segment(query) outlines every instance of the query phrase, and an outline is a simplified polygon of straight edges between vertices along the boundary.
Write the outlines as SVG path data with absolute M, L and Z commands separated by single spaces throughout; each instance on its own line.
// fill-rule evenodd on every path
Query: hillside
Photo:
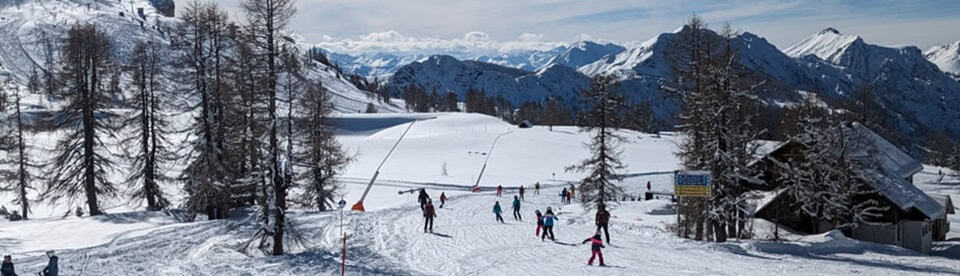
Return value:
M 944 275 L 960 273 L 954 242 L 938 243 L 933 258 L 895 247 L 851 240 L 836 232 L 807 236 L 788 235 L 788 241 L 741 240 L 718 244 L 677 238 L 668 228 L 675 218 L 674 205 L 667 200 L 624 202 L 612 211 L 611 244 L 604 249 L 606 268 L 585 265 L 590 247 L 579 243 L 594 233 L 593 214 L 577 205 L 560 205 L 556 195 L 561 187 L 578 175 L 562 173 L 562 167 L 581 158 L 585 151 L 578 145 L 589 137 L 570 128 L 547 128 L 517 129 L 486 116 L 469 114 L 368 115 L 358 114 L 340 118 L 350 126 L 340 130 L 337 137 L 358 157 L 346 173 L 346 200 L 352 203 L 363 189 L 366 180 L 408 122 L 418 119 L 387 164 L 366 202 L 369 212 L 345 212 L 343 229 L 349 234 L 346 273 L 369 275 L 555 275 L 572 273 L 581 275 L 694 274 L 731 275 L 766 275 L 787 273 L 797 275 L 849 274 L 900 275 Z M 0 236 L 22 274 L 38 271 L 45 262 L 42 251 L 56 248 L 64 275 L 338 275 L 341 245 L 338 212 L 319 213 L 308 209 L 295 209 L 288 213 L 302 244 L 283 257 L 266 257 L 241 248 L 259 226 L 243 212 L 228 220 L 179 223 L 174 212 L 113 212 L 109 215 L 90 218 L 49 218 L 3 223 Z M 628 138 L 623 148 L 629 174 L 670 170 L 677 167 L 673 153 L 674 137 L 623 132 Z M 435 202 L 442 191 L 451 198 L 438 213 L 433 234 L 424 233 L 415 194 L 398 195 L 396 191 L 425 187 Z M 490 211 L 495 200 L 506 206 L 516 193 L 512 188 L 522 184 L 529 188 L 522 205 L 524 221 L 516 221 L 505 213 L 506 224 L 496 223 Z M 495 136 L 513 130 L 494 147 L 482 185 L 489 188 L 502 183 L 508 189 L 500 199 L 491 192 L 471 193 L 467 191 L 486 156 L 474 152 L 486 152 Z M 534 236 L 533 210 L 552 207 L 560 217 L 555 242 L 543 241 Z M 656 177 L 636 176 L 623 183 L 635 194 L 649 180 L 655 190 L 668 191 L 671 183 Z M 932 167 L 915 179 L 926 190 L 952 188 L 929 184 Z M 538 180 L 546 187 L 537 196 L 529 186 Z M 753 227 L 759 233 L 769 232 L 769 225 L 757 221 Z M 448 176 L 441 175 L 442 164 L 447 163 Z M 954 218 L 953 227 L 960 227 L 960 222 Z
M 41 75 L 48 70 L 55 72 L 59 59 L 59 50 L 69 27 L 76 22 L 93 23 L 110 35 L 113 59 L 122 65 L 128 61 L 136 41 L 152 41 L 168 45 L 172 29 L 179 19 L 166 17 L 155 9 L 151 2 L 164 3 L 169 2 L 164 0 L 87 1 L 74 0 L 25 0 L 22 5 L 0 5 L 0 41 L 5 41 L 0 46 L 0 73 L 5 72 L 23 87 L 34 69 Z M 402 101 L 394 101 L 385 104 L 372 100 L 366 91 L 359 90 L 344 78 L 322 64 L 318 64 L 309 75 L 318 78 L 332 95 L 337 111 L 347 113 L 362 112 L 368 103 L 372 103 L 382 112 L 395 112 L 401 110 Z M 136 14 L 138 8 L 144 8 L 144 18 Z M 306 53 L 306 49 L 301 42 L 301 52 Z M 29 103 L 35 106 L 40 106 L 40 101 Z

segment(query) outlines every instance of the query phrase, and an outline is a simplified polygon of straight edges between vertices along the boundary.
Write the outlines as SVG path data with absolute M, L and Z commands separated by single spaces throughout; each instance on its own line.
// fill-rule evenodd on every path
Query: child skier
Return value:
M 591 242 L 592 246 L 591 247 L 592 255 L 588 261 L 588 265 L 592 265 L 595 257 L 599 257 L 599 266 L 605 266 L 601 249 L 604 248 L 603 243 L 600 232 L 598 232 L 591 238 L 586 239 L 581 243 Z
M 501 197 L 503 188 L 502 189 L 502 185 L 498 185 L 496 195 L 497 197 Z
M 555 235 L 554 237 L 553 227 L 555 222 L 558 218 L 554 214 L 551 208 L 548 207 L 543 217 L 544 223 L 543 232 L 541 236 L 541 240 L 544 241 L 548 233 L 552 241 L 555 241 Z
M 505 223 L 501 216 L 502 210 L 498 200 L 495 204 L 494 208 L 493 206 L 493 211 L 496 216 L 496 220 L 502 223 Z
M 535 193 L 537 196 L 540 192 L 540 184 L 541 183 L 537 182 L 534 187 L 535 189 Z
M 568 199 L 568 203 L 571 203 L 571 199 L 575 198 L 575 185 L 571 184 L 571 186 L 569 190 Z
M 518 198 L 518 196 L 514 196 L 514 199 L 512 204 L 513 214 L 515 220 L 522 220 L 522 217 L 520 212 L 521 202 Z
M 540 231 L 543 227 L 544 225 L 543 214 L 539 211 L 541 210 L 536 210 L 535 212 L 537 220 L 536 236 L 540 236 Z
M 447 196 L 446 198 L 445 193 L 442 192 L 440 197 L 441 205 L 440 204 L 439 208 L 443 208 L 444 205 L 446 200 L 447 200 Z

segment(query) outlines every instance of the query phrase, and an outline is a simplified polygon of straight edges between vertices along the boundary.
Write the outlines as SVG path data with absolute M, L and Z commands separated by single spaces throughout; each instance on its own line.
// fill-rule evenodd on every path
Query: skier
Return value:
M 522 217 L 520 211 L 521 206 L 521 202 L 518 196 L 514 196 L 513 205 L 512 203 L 513 215 L 516 221 L 517 220 L 522 220 Z
M 568 203 L 571 203 L 571 199 L 575 198 L 575 185 L 571 184 L 571 186 L 569 190 L 568 199 Z
M 536 232 L 536 236 L 540 236 L 540 232 L 544 225 L 543 214 L 539 211 L 541 210 L 536 210 L 535 212 L 537 219 L 537 225 Z
M 541 240 L 544 241 L 548 233 L 552 241 L 555 241 L 555 235 L 554 237 L 553 227 L 555 222 L 558 218 L 554 214 L 551 208 L 548 207 L 543 217 L 544 223 L 543 231 L 541 236 Z
M 2 262 L 2 266 L 0 266 L 0 275 L 5 276 L 14 276 L 18 275 L 15 272 L 14 265 L 11 259 L 11 255 L 5 255 Z
M 524 199 L 525 189 L 523 185 L 522 184 L 519 189 L 519 194 L 520 200 L 526 200 Z
M 424 208 L 424 206 L 429 198 L 430 198 L 428 194 L 426 193 L 424 188 L 421 188 L 418 197 L 418 202 L 420 203 L 420 207 L 422 211 Z
M 495 204 L 494 208 L 493 206 L 493 211 L 496 216 L 496 220 L 502 223 L 506 223 L 503 220 L 501 215 L 502 211 L 498 200 Z
M 538 194 L 540 193 L 540 184 L 538 181 L 535 185 L 535 194 L 539 195 Z
M 501 197 L 503 188 L 502 189 L 502 185 L 498 185 L 496 195 L 497 197 Z
M 651 189 L 651 184 L 649 180 L 646 185 L 647 190 L 650 191 Z
M 424 227 L 424 232 L 427 233 L 429 228 L 429 233 L 433 233 L 432 229 L 433 225 L 434 218 L 436 217 L 436 214 L 432 200 L 428 199 L 424 207 L 423 214 L 425 218 Z
M 566 204 L 567 203 L 568 193 L 567 189 L 565 188 L 560 192 L 561 202 L 562 204 Z
M 440 197 L 441 205 L 440 204 L 439 208 L 443 208 L 444 205 L 446 200 L 447 200 L 447 197 L 446 197 L 444 192 L 442 192 Z
M 42 276 L 57 276 L 58 274 L 58 258 L 53 250 L 48 250 L 47 252 L 46 250 L 46 255 L 49 259 L 48 264 L 41 273 Z
M 588 265 L 592 265 L 593 261 L 595 257 L 599 257 L 599 266 L 606 266 L 604 262 L 602 253 L 600 249 L 604 248 L 600 233 L 598 231 L 592 238 L 588 238 L 582 242 L 584 244 L 590 241 L 592 245 L 591 247 L 592 255 L 588 261 Z
M 597 233 L 599 234 L 602 228 L 606 236 L 606 240 L 607 244 L 610 244 L 610 238 L 608 229 L 608 225 L 610 216 L 610 213 L 606 210 L 604 205 L 600 205 L 597 212 L 595 217 L 595 221 L 597 228 Z

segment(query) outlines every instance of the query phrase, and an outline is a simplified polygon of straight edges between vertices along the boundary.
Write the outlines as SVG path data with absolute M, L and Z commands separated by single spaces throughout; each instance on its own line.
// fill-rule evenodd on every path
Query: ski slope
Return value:
M 938 242 L 929 257 L 902 248 L 847 239 L 835 232 L 809 236 L 786 235 L 788 242 L 748 240 L 718 244 L 677 238 L 667 228 L 675 219 L 674 207 L 669 200 L 626 201 L 612 211 L 610 231 L 613 245 L 603 250 L 607 267 L 586 266 L 590 246 L 579 243 L 594 233 L 593 212 L 578 205 L 559 205 L 558 191 L 581 176 L 562 169 L 587 155 L 581 144 L 590 136 L 568 127 L 519 129 L 486 116 L 471 114 L 372 114 L 342 115 L 338 138 L 356 158 L 344 175 L 346 201 L 356 201 L 379 162 L 410 122 L 418 120 L 381 170 L 381 175 L 366 201 L 367 212 L 345 212 L 344 231 L 348 233 L 347 275 L 845 275 L 955 275 L 960 273 L 960 245 L 956 241 Z M 116 208 L 107 216 L 78 218 L 55 216 L 27 221 L 0 223 L 0 250 L 12 255 L 21 276 L 38 272 L 46 262 L 43 251 L 57 249 L 63 275 L 338 275 L 341 248 L 339 212 L 316 212 L 311 209 L 295 208 L 289 212 L 288 256 L 272 257 L 242 247 L 260 226 L 244 211 L 227 220 L 180 223 L 175 212 L 123 212 Z M 667 191 L 670 183 L 656 174 L 645 173 L 674 169 L 677 161 L 673 154 L 676 136 L 660 136 L 624 131 L 627 142 L 623 144 L 628 192 L 639 193 L 650 180 L 654 190 Z M 400 194 L 396 191 L 425 187 L 435 202 L 442 191 L 452 198 L 438 211 L 433 234 L 423 233 L 423 221 L 414 193 Z M 555 229 L 557 242 L 543 241 L 534 236 L 535 224 L 533 211 L 553 207 L 561 219 Z M 936 168 L 928 167 L 915 181 L 920 188 L 958 194 L 955 177 L 939 184 L 930 180 Z M 529 188 L 522 206 L 523 221 L 515 221 L 510 214 L 510 203 L 521 183 Z M 481 184 L 487 191 L 469 193 L 486 156 L 470 152 L 486 152 L 491 158 Z M 504 208 L 505 225 L 495 222 L 491 207 L 498 200 Z M 490 189 L 502 183 L 508 190 L 498 198 Z M 503 135 L 490 155 L 489 146 L 497 135 L 513 130 L 513 134 Z M 537 196 L 530 185 L 539 181 L 547 187 Z M 760 221 L 753 230 L 764 232 L 767 227 Z M 960 229 L 960 221 L 952 217 L 953 229 Z M 447 162 L 447 176 L 440 173 L 443 162 Z
M 490 188 L 500 185 L 507 189 L 514 189 L 522 185 L 531 186 L 538 182 L 546 186 L 580 180 L 585 174 L 565 172 L 565 168 L 591 155 L 583 145 L 590 140 L 590 134 L 581 132 L 575 127 L 554 127 L 552 131 L 545 126 L 522 129 L 490 116 L 466 113 L 418 113 L 414 114 L 343 114 L 340 120 L 349 130 L 341 130 L 337 138 L 355 159 L 347 168 L 342 178 L 348 191 L 344 198 L 352 204 L 357 200 L 384 157 L 411 122 L 416 121 L 390 158 L 385 162 L 365 204 L 366 210 L 398 206 L 407 202 L 397 199 L 397 191 L 424 186 L 445 191 L 449 194 L 461 194 L 469 191 L 474 184 Z M 672 171 L 679 167 L 679 162 L 674 155 L 676 138 L 668 133 L 661 136 L 622 130 L 618 133 L 626 139 L 621 146 L 624 162 L 628 166 L 624 172 L 629 175 L 644 172 Z M 637 176 L 624 179 L 628 189 L 638 195 L 648 180 L 660 190 L 672 192 L 672 187 L 658 176 Z M 482 178 L 480 172 L 489 157 Z M 444 165 L 447 173 L 443 174 Z
M 918 255 L 902 248 L 849 240 L 835 232 L 806 237 L 790 242 L 746 241 L 719 244 L 680 239 L 663 229 L 673 217 L 669 201 L 626 202 L 612 212 L 611 233 L 613 245 L 603 250 L 607 267 L 586 266 L 590 247 L 579 242 L 593 234 L 592 214 L 575 205 L 559 206 L 555 188 L 549 188 L 538 195 L 528 194 L 522 206 L 525 221 L 516 221 L 505 213 L 506 224 L 496 223 L 491 212 L 492 203 L 497 200 L 506 205 L 511 192 L 501 199 L 488 192 L 453 197 L 438 213 L 433 234 L 423 233 L 419 207 L 411 204 L 367 213 L 346 212 L 344 229 L 348 233 L 347 274 L 352 275 L 667 275 L 846 275 L 850 274 L 881 275 L 948 275 L 960 273 L 960 262 L 951 259 Z M 58 222 L 29 222 L 4 225 L 0 233 L 20 232 L 33 223 L 48 223 L 50 231 L 29 237 L 41 241 L 54 236 L 95 236 L 112 231 L 111 238 L 96 246 L 58 250 L 64 275 L 338 275 L 340 248 L 338 213 L 291 212 L 291 221 L 307 246 L 293 248 L 291 254 L 281 257 L 266 257 L 237 250 L 256 230 L 256 224 L 242 216 L 229 220 L 174 224 L 157 223 L 153 228 L 119 232 L 112 228 L 137 221 L 138 217 L 148 221 L 157 219 L 152 215 L 110 215 L 100 218 L 69 219 Z M 557 208 L 560 221 L 555 230 L 557 242 L 543 241 L 534 236 L 535 224 L 532 211 L 550 206 Z M 45 262 L 41 249 L 24 249 L 13 254 L 21 275 L 39 271 Z M 112 222 L 82 232 L 68 226 L 80 220 L 90 224 L 98 220 Z M 19 238 L 3 236 L 4 248 L 10 248 Z

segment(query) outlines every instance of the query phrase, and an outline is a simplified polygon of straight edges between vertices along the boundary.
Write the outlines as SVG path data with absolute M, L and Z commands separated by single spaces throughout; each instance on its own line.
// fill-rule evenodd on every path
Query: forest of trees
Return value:
M 176 207 L 186 208 L 190 220 L 203 213 L 210 219 L 228 218 L 234 208 L 255 207 L 263 227 L 251 241 L 255 248 L 271 255 L 284 255 L 288 232 L 285 213 L 292 204 L 329 211 L 341 193 L 336 177 L 350 160 L 333 136 L 332 101 L 320 81 L 317 56 L 282 37 L 295 11 L 292 0 L 243 0 L 243 22 L 232 22 L 226 11 L 213 2 L 197 1 L 186 5 L 168 43 L 159 39 L 136 40 L 130 56 L 117 57 L 111 37 L 100 26 L 82 22 L 71 26 L 64 41 L 43 43 L 52 47 L 44 62 L 47 67 L 32 71 L 27 87 L 29 94 L 46 94 L 63 102 L 50 118 L 35 118 L 28 127 L 21 110 L 21 90 L 6 83 L 0 90 L 0 109 L 5 115 L 2 125 L 0 171 L 4 190 L 17 192 L 18 219 L 28 219 L 30 203 L 38 200 L 83 205 L 90 215 L 103 215 L 105 202 L 126 201 L 154 210 Z M 38 164 L 31 155 L 34 139 L 28 132 L 40 130 L 57 130 L 65 133 L 55 146 L 53 160 Z M 161 189 L 163 183 L 182 184 L 183 206 L 172 206 L 168 192 Z M 178 130 L 171 120 L 187 119 L 190 124 Z M 170 171 L 177 164 L 186 164 L 181 173 Z M 39 191 L 40 198 L 27 198 L 30 190 Z M 292 188 L 304 191 L 296 197 L 290 195 Z M 114 182 L 117 173 L 123 176 L 122 182 Z

